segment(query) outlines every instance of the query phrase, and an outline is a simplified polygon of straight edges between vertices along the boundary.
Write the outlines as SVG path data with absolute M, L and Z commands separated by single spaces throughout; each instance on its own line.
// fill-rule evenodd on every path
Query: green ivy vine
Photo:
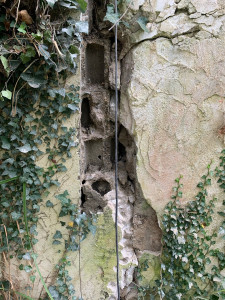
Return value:
M 215 197 L 211 200 L 207 200 L 208 193 L 207 190 L 211 183 L 213 177 L 215 176 L 220 187 L 225 191 L 225 150 L 223 150 L 220 159 L 220 166 L 216 168 L 215 172 L 211 171 L 211 163 L 207 168 L 207 174 L 202 176 L 201 180 L 197 186 L 199 191 L 194 200 L 189 202 L 184 206 L 180 201 L 183 186 L 181 182 L 182 176 L 176 179 L 176 186 L 173 188 L 174 194 L 171 201 L 166 205 L 164 213 L 162 217 L 162 225 L 163 235 L 162 239 L 161 268 L 160 279 L 156 280 L 154 285 L 142 286 L 142 272 L 148 268 L 148 261 L 144 262 L 143 266 L 139 266 L 137 270 L 139 286 L 138 287 L 139 299 L 159 299 L 178 300 L 183 299 L 187 300 L 198 299 L 212 300 L 225 299 L 225 278 L 221 272 L 225 267 L 225 253 L 215 247 L 216 242 L 216 238 L 220 238 L 225 239 L 225 220 L 223 220 L 218 232 L 212 232 L 209 227 L 216 216 L 215 209 L 215 202 L 218 201 Z M 221 216 L 225 218 L 225 210 L 217 213 Z M 225 205 L 225 199 L 221 202 Z
M 80 33 L 87 32 L 87 22 L 77 22 L 72 15 L 78 11 L 84 12 L 87 5 L 84 0 L 47 0 L 33 1 L 29 0 L 11 1 L 6 0 L 0 2 L 0 114 L 0 182 L 0 252 L 2 259 L 2 277 L 0 281 L 1 299 L 5 299 L 6 295 L 18 299 L 18 295 L 31 299 L 15 290 L 12 280 L 4 276 L 4 267 L 13 258 L 20 260 L 19 269 L 30 274 L 30 289 L 36 277 L 35 272 L 43 279 L 37 265 L 33 247 L 37 242 L 37 229 L 38 215 L 43 198 L 47 197 L 52 186 L 61 186 L 56 175 L 60 172 L 67 172 L 65 161 L 71 157 L 71 149 L 77 146 L 75 128 L 66 126 L 66 122 L 79 108 L 79 87 L 65 85 L 68 74 L 76 72 L 76 59 L 79 53 Z M 58 276 L 56 285 L 49 290 L 45 287 L 46 292 L 50 299 L 76 299 L 74 290 L 67 269 L 70 263 L 67 258 L 67 252 L 79 250 L 79 244 L 86 236 L 89 231 L 94 232 L 93 219 L 82 213 L 78 208 L 68 197 L 68 191 L 56 197 L 62 205 L 60 216 L 69 215 L 72 223 L 67 227 L 69 232 L 69 240 L 65 242 L 65 252 L 62 259 L 56 267 Z M 44 168 L 38 166 L 38 160 L 47 155 L 49 161 Z M 62 234 L 58 231 L 54 236 L 54 244 L 61 243 Z M 53 207 L 52 201 L 48 200 L 45 206 Z M 22 197 L 24 184 L 26 185 L 25 197 Z

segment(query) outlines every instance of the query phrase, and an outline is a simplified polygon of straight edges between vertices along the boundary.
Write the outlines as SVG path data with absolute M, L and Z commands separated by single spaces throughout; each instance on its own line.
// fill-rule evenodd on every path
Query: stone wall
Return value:
M 158 258 L 161 234 L 158 226 L 163 209 L 170 198 L 175 178 L 182 174 L 184 186 L 183 203 L 191 200 L 196 193 L 196 185 L 206 169 L 207 164 L 213 159 L 216 164 L 224 143 L 224 138 L 220 130 L 224 125 L 224 22 L 225 4 L 220 1 L 143 1 L 131 1 L 129 5 L 121 4 L 120 11 L 125 13 L 123 20 L 131 25 L 127 29 L 121 25 L 119 50 L 121 71 L 120 121 L 121 135 L 119 139 L 122 151 L 119 169 L 120 196 L 119 203 L 121 238 L 120 242 L 121 252 L 121 292 L 123 299 L 137 299 L 137 295 L 132 288 L 136 282 L 134 268 L 146 254 L 150 259 L 150 268 L 146 278 L 153 280 L 158 274 Z M 89 101 L 90 126 L 88 136 L 92 138 L 102 129 L 101 138 L 108 140 L 109 134 L 104 138 L 104 130 L 107 126 L 99 122 L 111 122 L 112 127 L 113 87 L 110 81 L 113 76 L 103 78 L 108 84 L 106 88 L 110 92 L 107 97 L 103 97 L 104 93 Z M 103 215 L 111 209 L 114 217 L 113 163 L 108 166 L 112 173 L 106 173 L 104 163 L 92 170 L 85 182 L 88 202 L 95 198 L 90 188 L 95 177 L 107 179 L 110 184 L 110 191 L 104 195 L 104 204 Z M 88 38 L 91 42 L 97 32 L 100 45 L 103 38 L 110 41 L 109 48 L 105 53 L 108 60 L 106 67 L 113 73 L 113 34 L 107 31 L 108 27 L 104 23 L 93 21 L 91 25 L 91 32 Z M 112 272 L 105 285 L 108 295 L 105 299 L 114 299 L 115 291 L 115 273 Z M 104 5 L 95 2 L 89 6 L 94 14 L 103 15 Z M 146 30 L 142 30 L 137 22 L 141 16 L 145 16 Z M 87 81 L 83 91 L 85 98 L 87 85 L 91 95 L 96 93 L 94 88 Z M 107 154 L 110 146 L 98 146 L 90 148 L 103 151 L 103 156 Z M 220 193 L 214 185 L 210 191 L 210 195 Z M 212 226 L 216 230 L 220 221 L 217 217 Z M 124 222 L 128 225 L 130 232 L 125 235 Z M 109 269 L 102 263 L 101 268 L 109 273 Z M 220 200 L 217 204 L 218 210 L 221 205 Z M 111 127 L 110 136 L 114 133 Z M 129 262 L 130 266 L 126 265 L 124 261 Z M 220 242 L 219 247 L 225 247 Z M 113 261 L 113 254 L 109 259 Z
M 224 146 L 224 136 L 220 129 L 224 127 L 225 67 L 225 4 L 223 0 L 135 0 L 127 4 L 121 4 L 119 8 L 124 15 L 123 20 L 129 23 L 128 29 L 121 24 L 119 35 L 119 62 L 121 76 L 118 85 L 120 92 L 119 138 L 119 215 L 121 282 L 121 291 L 122 299 L 131 300 L 137 299 L 137 293 L 134 287 L 137 282 L 135 268 L 145 257 L 149 259 L 150 269 L 144 274 L 147 280 L 153 281 L 159 275 L 159 258 L 161 242 L 160 217 L 166 204 L 170 199 L 171 193 L 175 178 L 182 174 L 184 186 L 184 203 L 192 199 L 196 192 L 195 188 L 208 163 L 213 159 L 216 165 L 220 153 Z M 102 22 L 107 7 L 104 1 L 89 1 L 88 13 L 82 17 L 89 20 L 90 34 L 83 37 L 81 56 L 81 82 L 80 153 L 74 149 L 73 157 L 68 163 L 68 173 L 61 179 L 63 183 L 59 190 L 52 191 L 52 200 L 55 193 L 66 189 L 70 191 L 74 203 L 80 203 L 82 210 L 88 213 L 94 212 L 98 215 L 96 236 L 89 235 L 81 244 L 81 275 L 79 271 L 79 256 L 77 252 L 69 255 L 73 263 L 69 270 L 78 295 L 82 292 L 84 300 L 116 299 L 116 268 L 114 218 L 115 206 L 114 171 L 114 123 L 115 91 L 114 76 L 115 65 L 114 54 L 114 34 L 107 22 Z M 53 211 L 43 205 L 40 215 L 38 244 L 39 264 L 42 273 L 48 283 L 54 282 L 55 274 L 53 268 L 61 256 L 58 246 L 52 246 L 52 237 L 56 229 L 60 228 L 58 217 L 60 207 L 56 206 Z M 33 298 L 38 299 L 43 290 L 40 281 L 35 284 Z M 140 17 L 145 17 L 146 29 L 141 29 L 137 22 Z M 76 77 L 68 78 L 69 83 L 80 83 L 79 73 Z M 77 126 L 80 118 L 75 116 L 69 121 Z M 220 192 L 213 186 L 210 191 L 210 195 Z M 217 228 L 219 218 L 213 222 L 213 229 Z M 217 204 L 218 210 L 221 205 L 220 200 Z M 80 275 L 82 283 L 80 287 Z

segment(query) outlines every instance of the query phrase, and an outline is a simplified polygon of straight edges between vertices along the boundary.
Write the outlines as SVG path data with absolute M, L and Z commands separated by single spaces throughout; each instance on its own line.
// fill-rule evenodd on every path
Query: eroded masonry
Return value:
M 82 209 L 87 213 L 102 213 L 107 207 L 111 209 L 114 219 L 115 209 L 114 169 L 115 165 L 115 87 L 114 76 L 115 68 L 114 37 L 113 32 L 106 29 L 101 29 L 102 16 L 105 12 L 105 6 L 101 1 L 89 2 L 89 10 L 90 32 L 88 36 L 84 36 L 82 47 L 81 70 L 82 90 L 80 143 L 81 141 L 81 195 Z M 119 244 L 121 253 L 120 261 L 121 269 L 121 294 L 124 299 L 137 299 L 136 289 L 134 289 L 136 278 L 135 268 L 143 252 L 148 251 L 156 255 L 160 254 L 161 244 L 161 232 L 155 212 L 144 199 L 136 175 L 136 159 L 137 149 L 133 137 L 126 128 L 126 124 L 122 124 L 118 121 L 118 161 L 119 197 L 119 220 L 120 240 Z M 109 282 L 108 287 L 112 292 L 104 299 L 114 299 L 116 292 L 115 282 Z M 120 80 L 117 87 L 120 89 Z M 122 48 L 119 42 L 120 52 Z

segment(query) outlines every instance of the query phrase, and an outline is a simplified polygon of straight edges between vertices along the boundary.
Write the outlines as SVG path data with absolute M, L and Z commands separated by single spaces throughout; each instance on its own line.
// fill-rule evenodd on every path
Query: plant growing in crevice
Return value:
M 111 3 L 107 5 L 107 8 L 106 13 L 104 19 L 104 21 L 109 21 L 112 25 L 112 26 L 109 30 L 113 29 L 115 26 L 116 25 L 122 25 L 126 26 L 123 28 L 129 28 L 131 24 L 130 24 L 126 21 L 124 19 L 126 15 L 129 11 L 133 2 L 132 0 L 127 0 L 125 1 L 118 1 L 118 11 L 119 12 L 115 13 L 115 5 Z M 148 19 L 144 16 L 139 16 L 138 18 L 134 17 L 133 21 L 132 19 L 132 24 L 137 23 L 140 27 L 140 29 L 146 32 L 149 32 L 149 30 L 146 26 L 148 22 Z M 120 13 L 120 9 L 125 5 L 124 9 L 123 7 L 124 12 L 122 13 Z

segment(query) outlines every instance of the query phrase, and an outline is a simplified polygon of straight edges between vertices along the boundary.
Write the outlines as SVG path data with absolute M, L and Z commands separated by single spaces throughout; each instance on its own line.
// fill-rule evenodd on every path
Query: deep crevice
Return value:
M 84 193 L 83 192 L 83 188 L 81 188 L 81 206 L 83 209 L 84 205 L 85 201 L 86 203 L 86 197 Z
M 87 213 L 96 212 L 104 212 L 104 208 L 108 206 L 113 197 L 114 181 L 115 157 L 115 92 L 111 84 L 109 88 L 107 83 L 109 79 L 106 76 L 109 65 L 114 59 L 114 39 L 111 32 L 103 37 L 109 41 L 109 46 L 100 42 L 100 37 L 106 33 L 96 30 L 100 27 L 97 18 L 93 17 L 94 21 L 92 35 L 87 40 L 86 46 L 84 47 L 83 66 L 83 74 L 85 74 L 83 81 L 85 84 L 82 88 L 82 92 L 84 96 L 81 107 L 81 147 L 83 155 L 81 163 L 81 179 L 82 185 L 81 196 L 82 210 Z M 119 213 L 121 217 L 119 222 L 125 251 L 126 246 L 135 255 L 147 251 L 158 253 L 161 248 L 161 230 L 159 227 L 156 213 L 150 205 L 145 201 L 137 178 L 136 169 L 136 155 L 137 151 L 134 139 L 125 127 L 118 122 L 118 179 L 120 197 L 119 202 Z M 126 299 L 136 282 L 136 277 L 133 273 L 133 282 L 127 284 L 121 294 Z M 125 254 L 121 254 L 121 259 L 133 268 L 133 259 Z M 105 8 L 101 1 L 97 0 L 94 4 L 94 10 L 99 7 L 99 16 Z M 133 299 L 137 299 L 137 294 L 135 294 Z M 87 97 L 84 95 L 91 95 Z
M 89 129 L 92 124 L 92 120 L 90 114 L 90 106 L 89 99 L 87 97 L 82 99 L 81 110 L 81 127 L 86 128 L 84 129 Z

